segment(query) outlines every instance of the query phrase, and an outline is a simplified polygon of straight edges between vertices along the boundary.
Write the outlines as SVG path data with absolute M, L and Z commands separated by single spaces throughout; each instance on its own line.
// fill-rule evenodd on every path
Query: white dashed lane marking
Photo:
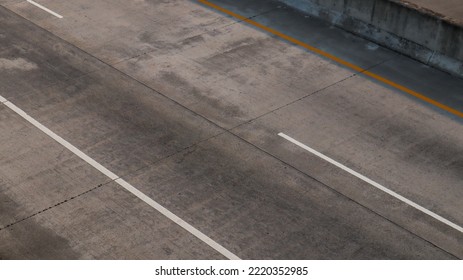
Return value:
M 63 16 L 49 9 L 38 3 L 31 0 L 28 0 L 26 1 L 33 5 L 53 15 L 61 19 L 63 18 Z
M 305 150 L 326 161 L 334 165 L 369 184 L 378 189 L 390 195 L 414 208 L 424 213 L 445 224 L 463 233 L 463 227 L 460 226 L 437 214 L 414 202 L 391 190 L 380 184 L 357 172 L 334 160 L 306 145 L 283 133 L 279 133 L 278 135 L 283 138 Z

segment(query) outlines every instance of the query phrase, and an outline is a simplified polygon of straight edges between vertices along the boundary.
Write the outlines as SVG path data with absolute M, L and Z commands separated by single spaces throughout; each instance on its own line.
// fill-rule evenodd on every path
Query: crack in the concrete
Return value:
M 329 88 L 337 85 L 354 77 L 359 76 L 363 73 L 368 71 L 374 68 L 390 61 L 394 59 L 395 57 L 391 58 L 383 61 L 373 65 L 365 69 L 364 69 L 360 72 L 356 72 L 344 78 L 324 87 L 320 89 L 316 90 L 288 103 L 258 116 L 254 118 L 237 125 L 227 130 L 228 131 L 230 131 L 240 127 L 251 123 L 257 120 L 275 112 L 282 109 L 290 106 L 298 102 L 322 92 Z
M 7 229 L 22 222 L 34 217 L 40 214 L 48 211 L 54 208 L 64 204 L 82 196 L 100 188 L 106 184 L 99 184 L 99 185 L 79 194 L 66 199 L 59 202 L 49 207 L 43 209 L 37 212 L 26 217 L 11 223 L 3 227 L 0 227 L 0 231 Z
M 3 227 L 0 227 L 0 231 L 4 230 L 38 215 L 48 211 L 56 207 L 64 204 L 100 188 L 116 181 L 119 179 L 123 179 L 129 176 L 136 174 L 142 170 L 147 169 L 161 162 L 177 155 L 199 145 L 199 144 L 203 143 L 220 136 L 228 132 L 229 131 L 223 131 L 211 136 L 204 139 L 196 142 L 188 146 L 178 150 L 168 155 L 150 163 L 149 165 L 136 169 L 128 173 L 111 180 L 98 184 L 97 186 L 79 194 L 71 197 L 67 199 L 61 201 L 49 207 L 43 209 L 37 212 L 26 217 L 11 223 Z M 195 151 L 187 152 L 187 155 L 192 153 Z

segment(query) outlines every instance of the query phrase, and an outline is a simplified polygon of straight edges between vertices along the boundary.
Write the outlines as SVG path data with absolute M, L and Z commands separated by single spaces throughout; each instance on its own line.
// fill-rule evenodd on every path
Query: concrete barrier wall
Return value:
M 303 12 L 330 22 L 341 28 L 354 33 L 432 66 L 463 78 L 463 24 L 453 21 L 431 11 L 420 8 L 404 1 L 382 0 L 278 0 Z

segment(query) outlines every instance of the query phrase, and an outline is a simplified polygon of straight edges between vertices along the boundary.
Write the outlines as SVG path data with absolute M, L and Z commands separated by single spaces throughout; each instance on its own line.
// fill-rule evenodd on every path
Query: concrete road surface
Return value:
M 224 9 L 220 11 L 199 1 L 40 0 L 40 7 L 28 1 L 0 0 L 0 110 L 0 259 L 220 259 L 231 258 L 256 259 L 454 259 L 463 257 L 463 123 L 457 112 L 463 112 L 463 80 L 445 74 L 273 2 L 260 0 L 208 2 Z M 276 35 L 265 27 L 305 43 L 423 96 L 419 98 Z M 233 14 L 251 19 L 255 24 L 236 18 Z M 435 105 L 456 110 L 456 115 Z M 295 143 L 310 147 L 314 153 Z

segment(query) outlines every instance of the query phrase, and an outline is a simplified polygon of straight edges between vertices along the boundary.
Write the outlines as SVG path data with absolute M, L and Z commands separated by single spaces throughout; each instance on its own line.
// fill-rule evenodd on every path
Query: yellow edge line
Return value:
M 463 113 L 426 96 L 394 82 L 379 75 L 375 74 L 356 65 L 346 61 L 322 50 L 312 46 L 292 37 L 243 16 L 235 13 L 217 5 L 204 0 L 197 0 L 201 3 L 223 13 L 243 21 L 249 24 L 279 37 L 319 55 L 334 61 L 344 66 L 354 70 L 392 87 L 402 91 L 450 113 L 463 118 Z

